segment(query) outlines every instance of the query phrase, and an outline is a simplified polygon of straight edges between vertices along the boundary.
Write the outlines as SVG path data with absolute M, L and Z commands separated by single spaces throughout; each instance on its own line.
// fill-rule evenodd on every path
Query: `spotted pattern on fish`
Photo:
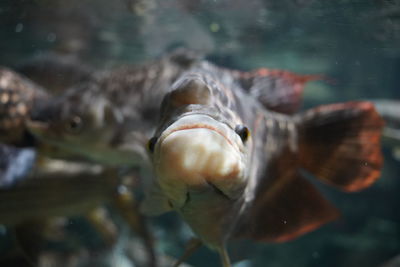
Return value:
M 10 70 L 5 68 L 0 68 L 0 132 L 1 134 L 0 141 L 12 144 L 21 144 L 25 142 L 24 138 L 26 134 L 26 130 L 25 121 L 30 117 L 30 113 L 32 109 L 37 103 L 39 101 L 47 98 L 47 94 L 38 85 L 34 84 L 29 80 Z

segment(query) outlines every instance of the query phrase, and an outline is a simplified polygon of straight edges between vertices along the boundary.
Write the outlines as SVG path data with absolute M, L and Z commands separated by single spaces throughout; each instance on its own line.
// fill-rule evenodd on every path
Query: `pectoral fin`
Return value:
M 184 252 L 182 256 L 174 263 L 173 267 L 177 267 L 179 266 L 189 258 L 199 247 L 203 244 L 201 240 L 197 238 L 192 238 L 186 245 L 186 247 Z
M 237 236 L 268 242 L 282 242 L 290 240 L 315 229 L 322 225 L 335 219 L 338 215 L 338 211 L 316 190 L 312 184 L 295 171 L 289 170 L 273 183 L 264 186 L 260 185 L 262 187 L 249 211 L 244 222 L 241 226 Z
M 140 211 L 147 216 L 157 216 L 170 211 L 172 210 L 172 208 L 167 198 L 162 192 L 157 183 L 153 182 L 152 181 L 153 185 L 150 188 L 148 192 L 146 192 L 146 196 L 144 200 L 141 202 L 140 207 Z

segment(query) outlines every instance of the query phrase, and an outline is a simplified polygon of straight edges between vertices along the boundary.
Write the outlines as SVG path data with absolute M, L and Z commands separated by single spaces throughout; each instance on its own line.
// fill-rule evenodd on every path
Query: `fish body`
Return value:
M 225 240 L 234 219 L 243 204 L 244 199 L 240 197 L 245 189 L 247 172 L 257 168 L 257 162 L 248 157 L 248 150 L 252 149 L 252 137 L 247 140 L 248 147 L 244 145 L 238 134 L 234 130 L 237 125 L 244 125 L 241 116 L 250 117 L 251 113 L 260 107 L 253 101 L 249 101 L 250 97 L 243 92 L 238 91 L 238 95 L 231 93 L 230 97 L 217 89 L 221 85 L 213 84 L 215 88 L 206 86 L 218 80 L 210 80 L 208 76 L 189 72 L 175 83 L 176 89 L 171 92 L 164 100 L 162 113 L 172 115 L 171 117 L 165 116 L 156 134 L 158 141 L 154 151 L 154 162 L 159 184 L 162 190 L 167 196 L 172 205 L 185 219 L 205 242 L 212 247 L 219 247 Z M 236 98 L 248 99 L 249 105 L 246 109 L 238 104 Z M 215 227 L 209 227 L 209 218 L 214 220 Z M 188 96 L 197 93 L 197 96 L 187 102 Z M 256 117 L 252 115 L 250 125 L 255 123 Z M 232 111 L 233 105 L 238 105 L 233 109 L 241 111 L 236 114 Z M 187 184 L 182 184 L 180 179 L 186 179 Z M 231 76 L 227 75 L 224 79 L 231 80 Z M 174 110 L 179 110 L 179 114 L 174 114 Z M 199 102 L 206 104 L 205 106 L 198 105 Z M 208 151 L 209 147 L 213 147 L 212 151 Z M 195 169 L 199 174 L 193 173 Z M 227 154 L 232 155 L 228 159 Z
M 145 145 L 148 137 L 153 129 L 158 117 L 158 108 L 167 88 L 176 78 L 182 70 L 194 60 L 187 55 L 183 60 L 180 56 L 170 55 L 157 61 L 141 66 L 127 66 L 109 71 L 99 71 L 92 74 L 90 78 L 69 88 L 62 94 L 42 103 L 41 107 L 31 111 L 31 119 L 28 126 L 33 134 L 45 143 L 53 144 L 65 151 L 84 156 L 93 161 L 109 165 L 132 165 L 137 166 L 144 163 L 142 159 L 146 157 Z
M 40 101 L 47 99 L 48 96 L 44 89 L 39 86 L 28 79 L 7 68 L 1 67 L 0 70 L 0 142 L 11 144 L 11 145 L 24 146 L 31 141 L 27 137 L 25 121 L 29 118 L 31 110 L 35 108 Z
M 291 116 L 269 110 L 258 100 L 242 87 L 239 79 L 230 73 L 205 63 L 187 71 L 175 82 L 163 100 L 160 111 L 162 115 L 157 130 L 149 142 L 149 152 L 156 175 L 153 191 L 143 203 L 143 211 L 151 214 L 152 209 L 160 211 L 151 198 L 164 199 L 163 207 L 177 211 L 206 245 L 220 253 L 224 266 L 230 266 L 225 249 L 226 242 L 232 238 L 241 237 L 265 241 L 285 241 L 312 230 L 337 217 L 338 212 L 301 174 L 300 169 L 304 169 L 314 174 L 321 180 L 346 191 L 357 191 L 369 186 L 379 177 L 382 160 L 379 141 L 383 123 L 370 102 L 353 102 L 323 106 Z M 285 110 L 290 114 L 292 109 L 287 109 L 288 101 L 274 102 L 276 110 Z
M 54 172 L 47 176 L 43 173 L 30 173 L 27 179 L 20 181 L 12 186 L 0 186 L 0 224 L 8 226 L 13 226 L 34 220 L 45 220 L 53 217 L 62 216 L 70 216 L 83 215 L 106 203 L 112 203 L 113 197 L 118 187 L 118 179 L 111 175 L 105 171 L 93 170 L 89 168 L 78 172 L 68 173 L 61 171 Z
M 352 102 L 322 106 L 294 115 L 300 105 L 302 88 L 307 81 L 321 78 L 317 76 L 299 76 L 283 71 L 270 71 L 263 69 L 251 72 L 243 72 L 221 68 L 198 58 L 180 54 L 172 54 L 147 66 L 95 74 L 91 80 L 77 85 L 33 111 L 28 128 L 38 139 L 105 164 L 137 166 L 144 169 L 152 167 L 156 177 L 145 176 L 146 198 L 142 204 L 142 211 L 151 216 L 173 210 L 177 211 L 206 245 L 220 253 L 224 266 L 230 266 L 225 247 L 230 238 L 248 238 L 263 241 L 286 241 L 308 232 L 337 217 L 338 212 L 301 174 L 300 169 L 308 170 L 320 180 L 346 191 L 357 191 L 369 186 L 379 177 L 382 161 L 380 150 L 380 136 L 383 123 L 370 102 Z
M 44 143 L 53 145 L 64 151 L 77 155 L 81 155 L 93 161 L 109 165 L 126 165 L 142 167 L 148 163 L 146 148 L 148 137 L 152 135 L 160 117 L 159 109 L 164 96 L 168 93 L 173 83 L 184 73 L 192 68 L 213 69 L 224 75 L 224 79 L 238 81 L 249 95 L 255 98 L 259 98 L 264 106 L 275 110 L 275 102 L 265 97 L 265 91 L 259 84 L 268 84 L 268 90 L 275 98 L 289 102 L 286 107 L 292 111 L 301 104 L 301 92 L 306 82 L 315 78 L 282 71 L 268 71 L 264 69 L 251 72 L 243 72 L 217 67 L 201 58 L 196 53 L 179 49 L 157 60 L 141 66 L 126 66 L 111 70 L 94 72 L 84 82 L 80 82 L 65 90 L 62 94 L 41 102 L 41 105 L 31 111 L 28 127 L 32 134 Z M 28 74 L 35 73 L 31 69 Z M 59 69 L 65 68 L 63 64 Z

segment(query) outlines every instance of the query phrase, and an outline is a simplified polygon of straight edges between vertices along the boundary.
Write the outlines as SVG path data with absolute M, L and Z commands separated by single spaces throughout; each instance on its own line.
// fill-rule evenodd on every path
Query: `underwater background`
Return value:
M 31 59 L 50 52 L 73 55 L 89 66 L 98 69 L 107 69 L 126 64 L 140 64 L 154 59 L 175 48 L 183 46 L 198 51 L 215 64 L 235 69 L 248 70 L 263 67 L 283 69 L 304 74 L 324 74 L 328 80 L 309 83 L 305 90 L 303 108 L 341 101 L 368 99 L 383 99 L 400 100 L 400 1 L 370 0 L 348 0 L 326 1 L 300 0 L 122 0 L 115 1 L 99 0 L 0 0 L 0 65 L 13 68 Z M 263 244 L 251 242 L 233 242 L 229 247 L 231 258 L 240 266 L 267 266 L 271 267 L 314 266 L 342 267 L 353 266 L 400 266 L 400 259 L 395 263 L 390 261 L 400 254 L 400 162 L 395 153 L 400 143 L 384 143 L 385 164 L 382 177 L 375 185 L 359 193 L 345 194 L 320 184 L 316 184 L 324 193 L 343 213 L 340 219 L 294 241 L 278 244 Z M 152 220 L 152 228 L 157 241 L 157 250 L 177 258 L 182 253 L 185 241 L 190 237 L 190 232 L 176 215 L 169 214 Z M 89 248 L 97 248 L 97 244 L 92 229 L 78 217 L 71 218 L 73 231 L 81 233 L 81 243 Z M 186 262 L 194 266 L 219 266 L 218 256 L 205 248 L 201 248 Z M 0 229 L 0 249 L 6 250 L 8 234 Z M 114 256 L 111 266 L 133 266 L 133 264 Z M 109 266 L 99 261 L 88 266 Z M 78 261 L 75 266 L 86 266 Z

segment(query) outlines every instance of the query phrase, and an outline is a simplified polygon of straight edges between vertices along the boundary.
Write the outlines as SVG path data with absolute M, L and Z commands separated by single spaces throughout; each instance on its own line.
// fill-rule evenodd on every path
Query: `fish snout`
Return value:
M 216 131 L 205 128 L 194 128 L 175 131 L 171 133 L 160 142 L 155 151 L 156 155 L 154 162 L 161 188 L 172 202 L 176 202 L 179 207 L 183 206 L 187 198 L 187 192 L 200 192 L 204 190 L 215 190 L 223 194 L 228 197 L 232 196 L 234 189 L 243 180 L 244 166 L 240 151 L 232 145 L 226 137 Z

